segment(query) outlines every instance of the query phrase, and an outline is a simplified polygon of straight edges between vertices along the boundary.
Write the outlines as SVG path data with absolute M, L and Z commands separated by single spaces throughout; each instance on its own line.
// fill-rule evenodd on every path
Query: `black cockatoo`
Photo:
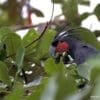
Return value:
M 72 58 L 72 62 L 76 63 L 77 65 L 82 64 L 85 62 L 88 57 L 92 55 L 97 53 L 98 52 L 96 48 L 89 44 L 84 43 L 81 39 L 78 38 L 74 35 L 70 33 L 74 33 L 73 32 L 72 30 L 66 30 L 68 31 L 63 31 L 56 35 L 53 40 L 50 48 L 50 53 L 53 57 L 54 56 L 56 62 L 60 62 L 61 57 L 62 59 L 64 64 L 67 64 L 71 62 L 71 58 Z

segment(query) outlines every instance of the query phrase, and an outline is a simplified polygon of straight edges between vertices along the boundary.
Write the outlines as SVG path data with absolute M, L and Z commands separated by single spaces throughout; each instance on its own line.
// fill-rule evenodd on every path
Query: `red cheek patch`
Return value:
M 69 48 L 69 46 L 67 42 L 63 41 L 64 42 L 59 41 L 59 43 L 58 43 L 56 48 L 56 52 L 60 52 L 61 53 L 68 50 Z

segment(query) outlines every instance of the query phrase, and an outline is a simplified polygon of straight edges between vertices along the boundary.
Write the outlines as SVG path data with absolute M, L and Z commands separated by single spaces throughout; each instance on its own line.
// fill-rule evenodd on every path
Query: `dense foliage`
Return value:
M 87 62 L 80 66 L 73 64 L 68 67 L 66 66 L 61 62 L 60 64 L 56 64 L 54 60 L 49 54 L 49 48 L 51 44 L 51 42 L 56 32 L 55 31 L 50 29 L 46 31 L 42 38 L 28 47 L 25 47 L 39 36 L 39 33 L 33 29 L 29 30 L 29 32 L 21 39 L 19 35 L 7 28 L 1 28 L 0 31 L 0 60 L 0 89 L 0 98 L 2 99 L 11 100 L 15 99 L 16 100 L 23 100 L 21 99 L 30 100 L 73 100 L 73 99 L 74 98 L 78 98 L 74 100 L 83 100 L 79 98 L 90 98 L 92 99 L 99 98 L 100 78 L 100 63 L 99 61 L 100 57 L 99 55 L 94 57 L 94 58 L 89 59 Z M 83 33 L 83 31 L 87 34 L 87 38 L 83 37 L 86 43 L 87 42 L 93 44 L 95 47 L 100 48 L 100 44 L 96 39 L 94 33 L 91 35 L 88 35 L 92 33 L 90 31 L 82 28 L 81 30 Z M 79 92 L 77 87 L 83 83 L 85 78 L 86 79 L 88 83 L 86 87 Z M 27 83 L 24 87 L 24 82 L 25 78 L 22 72 L 23 68 L 25 72 L 26 71 L 32 71 L 32 74 L 28 75 L 26 73 Z M 82 33 L 78 32 L 81 34 L 80 36 L 82 37 Z M 34 68 L 32 65 L 35 64 Z M 33 81 L 38 80 L 35 82 Z M 84 37 L 84 32 L 83 35 Z
M 49 49 L 52 41 L 54 37 L 58 30 L 52 29 L 47 29 L 42 37 L 35 42 L 32 41 L 36 40 L 40 35 L 40 33 L 33 28 L 29 30 L 23 38 L 22 38 L 17 34 L 13 31 L 6 27 L 2 27 L 1 29 L 0 27 L 0 100 L 94 100 L 98 99 L 99 100 L 100 96 L 99 94 L 100 92 L 100 56 L 99 54 L 90 58 L 83 64 L 79 66 L 75 64 L 68 65 L 64 65 L 61 61 L 59 64 L 56 64 L 54 59 L 53 59 L 49 53 Z M 82 20 L 91 14 L 86 13 L 82 15 L 78 15 L 77 6 L 79 4 L 89 4 L 89 0 L 55 0 L 55 3 L 61 3 L 63 12 L 66 18 L 69 22 L 71 27 L 81 26 L 80 25 Z M 100 50 L 100 42 L 98 42 L 96 38 L 95 33 L 90 31 L 90 30 L 83 28 L 78 29 L 80 30 L 77 29 L 73 35 L 75 35 L 79 37 L 86 43 L 88 43 Z M 95 9 L 93 13 L 97 15 L 98 19 L 100 17 L 99 14 L 99 4 Z M 83 83 L 87 83 L 85 87 L 80 89 L 78 88 L 82 87 Z M 3 6 L 0 5 L 0 8 L 4 9 Z M 9 0 L 5 3 L 8 4 L 8 1 L 12 1 L 13 0 Z M 13 23 L 17 20 L 13 20 L 12 19 Z M 12 23 L 7 23 L 11 26 Z M 4 21 L 3 24 L 5 25 Z M 55 29 L 58 29 L 58 25 L 57 28 Z M 2 12 L 5 13 L 7 12 Z

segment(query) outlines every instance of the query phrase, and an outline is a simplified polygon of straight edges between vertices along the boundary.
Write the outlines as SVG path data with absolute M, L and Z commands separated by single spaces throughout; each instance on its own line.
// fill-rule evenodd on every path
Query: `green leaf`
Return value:
M 100 30 L 95 30 L 94 32 L 97 38 L 100 36 Z M 100 42 L 100 41 L 99 40 L 99 42 Z
M 100 73 L 98 77 L 96 77 L 95 82 L 95 84 L 92 90 L 92 93 L 90 97 L 91 97 L 91 100 L 95 100 L 100 98 Z
M 80 24 L 80 22 L 78 12 L 78 8 L 77 4 L 78 4 L 77 0 L 63 0 L 62 8 L 64 16 L 65 16 L 69 24 L 70 22 L 71 26 L 76 26 Z
M 16 85 L 9 95 L 5 96 L 4 100 L 22 100 L 23 94 L 23 86 L 22 85 L 17 83 Z
M 42 80 L 40 85 L 33 87 L 33 88 L 32 91 L 33 89 L 31 96 L 30 94 L 27 98 L 27 100 L 40 100 L 41 96 L 41 94 L 42 94 L 45 87 L 48 81 L 48 78 L 46 77 L 45 76 Z
M 0 50 L 1 48 L 0 53 L 0 60 L 3 61 L 4 61 L 7 55 L 5 43 L 4 45 L 2 44 L 0 46 L 1 46 Z
M 77 31 L 75 34 L 77 36 L 81 39 L 86 43 L 88 43 L 92 45 L 98 49 L 100 49 L 100 45 L 98 41 L 97 40 L 96 35 L 95 37 L 95 33 L 94 33 L 89 30 L 84 28 L 81 28 L 78 30 Z
M 86 64 L 83 64 L 78 67 L 78 71 L 79 75 L 90 81 L 91 69 L 92 71 L 93 66 L 88 64 L 89 63 L 84 63 Z
M 35 8 L 31 8 L 31 11 L 37 15 L 39 17 L 44 17 L 44 14 L 39 10 Z
M 0 27 L 0 41 L 5 39 L 7 35 L 7 34 L 12 33 L 13 33 L 10 29 L 6 27 L 2 27 L 1 29 Z
M 6 38 L 4 42 L 6 46 L 7 54 L 8 55 L 12 55 L 10 54 L 16 53 L 16 52 L 21 44 L 21 40 L 20 36 L 14 33 L 9 33 L 6 37 Z
M 57 82 L 56 81 L 57 77 L 50 77 L 47 84 L 46 84 L 44 89 L 42 93 L 41 94 L 41 99 L 39 100 L 55 100 L 55 97 L 57 89 Z M 52 88 L 51 89 L 51 87 L 52 87 Z M 49 94 L 49 95 L 48 96 L 48 94 Z M 48 98 L 50 99 L 47 99 Z
M 6 50 L 2 50 L 0 53 L 0 60 L 3 61 L 5 60 L 7 55 L 6 54 Z
M 52 58 L 50 58 L 46 60 L 44 64 L 46 65 L 44 67 L 46 72 L 51 75 L 60 71 L 61 71 L 61 70 L 64 66 L 62 63 L 56 64 Z
M 98 4 L 94 10 L 94 14 L 96 15 L 99 20 L 100 20 L 100 4 Z
M 88 0 L 78 0 L 78 3 L 84 5 L 90 5 L 90 1 Z
M 16 62 L 18 69 L 18 71 L 20 71 L 23 65 L 23 63 L 25 52 L 25 48 L 21 46 L 18 50 L 16 56 Z
M 88 12 L 84 13 L 80 16 L 80 20 L 82 21 L 87 18 L 90 14 L 91 13 L 86 13 Z
M 59 76 L 57 78 L 56 84 L 57 82 L 56 86 L 58 87 L 57 90 L 56 96 L 54 100 L 69 100 L 69 97 L 73 97 L 72 96 L 77 90 L 75 79 L 69 75 L 66 77 L 65 78 L 65 74 L 59 74 Z
M 0 44 L 0 52 L 3 48 L 4 44 L 2 41 Z
M 92 82 L 96 80 L 95 79 L 100 75 L 100 54 L 96 55 L 98 56 L 94 56 L 96 57 L 91 59 L 87 62 L 93 66 L 93 67 L 91 71 L 91 80 Z
M 42 92 L 41 99 L 39 100 L 70 100 L 66 97 L 69 96 L 71 96 L 74 92 L 75 94 L 76 89 L 77 91 L 75 81 L 71 78 L 73 77 L 68 77 L 66 78 L 64 74 L 60 73 L 57 73 L 55 74 L 51 77 L 49 78 L 48 82 L 45 86 L 44 90 Z
M 79 74 L 85 78 L 89 80 L 91 80 L 92 83 L 96 78 L 99 74 L 100 76 L 100 60 L 99 62 L 100 58 L 100 54 L 99 56 L 95 55 L 90 58 L 83 64 L 78 67 Z
M 49 50 L 52 40 L 55 35 L 56 32 L 52 30 L 47 30 L 41 39 L 39 40 L 37 50 L 35 57 L 35 59 L 47 59 L 45 58 L 49 57 Z
M 4 82 L 6 84 L 11 85 L 10 77 L 9 76 L 7 71 L 7 67 L 5 63 L 1 61 L 0 62 L 0 80 Z
M 62 3 L 64 1 L 62 0 L 52 0 L 52 2 L 57 3 Z
M 26 46 L 31 43 L 31 42 L 37 38 L 38 38 L 39 34 L 38 32 L 33 29 L 30 29 L 27 34 L 23 37 L 22 41 L 24 46 Z M 34 43 L 30 46 L 27 48 L 26 49 L 26 53 L 27 55 L 33 53 L 37 52 L 36 51 L 37 42 L 36 44 L 36 42 Z
M 94 67 L 91 71 L 91 82 L 94 82 L 99 75 L 100 77 L 100 62 L 99 65 Z

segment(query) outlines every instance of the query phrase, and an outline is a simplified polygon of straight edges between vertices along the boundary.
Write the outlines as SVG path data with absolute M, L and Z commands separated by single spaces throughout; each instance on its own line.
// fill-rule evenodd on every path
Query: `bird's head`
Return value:
M 65 32 L 63 32 L 61 33 L 54 38 L 52 42 L 52 44 L 50 48 L 50 54 L 55 58 L 56 62 L 60 62 L 60 58 L 64 56 L 66 55 L 64 54 L 67 54 L 69 50 L 69 45 L 65 38 L 67 35 L 67 33 L 65 36 Z
M 58 41 L 58 42 L 55 48 L 55 53 L 63 54 L 61 53 L 66 52 L 69 50 L 69 46 L 67 42 L 62 40 L 63 41 Z

